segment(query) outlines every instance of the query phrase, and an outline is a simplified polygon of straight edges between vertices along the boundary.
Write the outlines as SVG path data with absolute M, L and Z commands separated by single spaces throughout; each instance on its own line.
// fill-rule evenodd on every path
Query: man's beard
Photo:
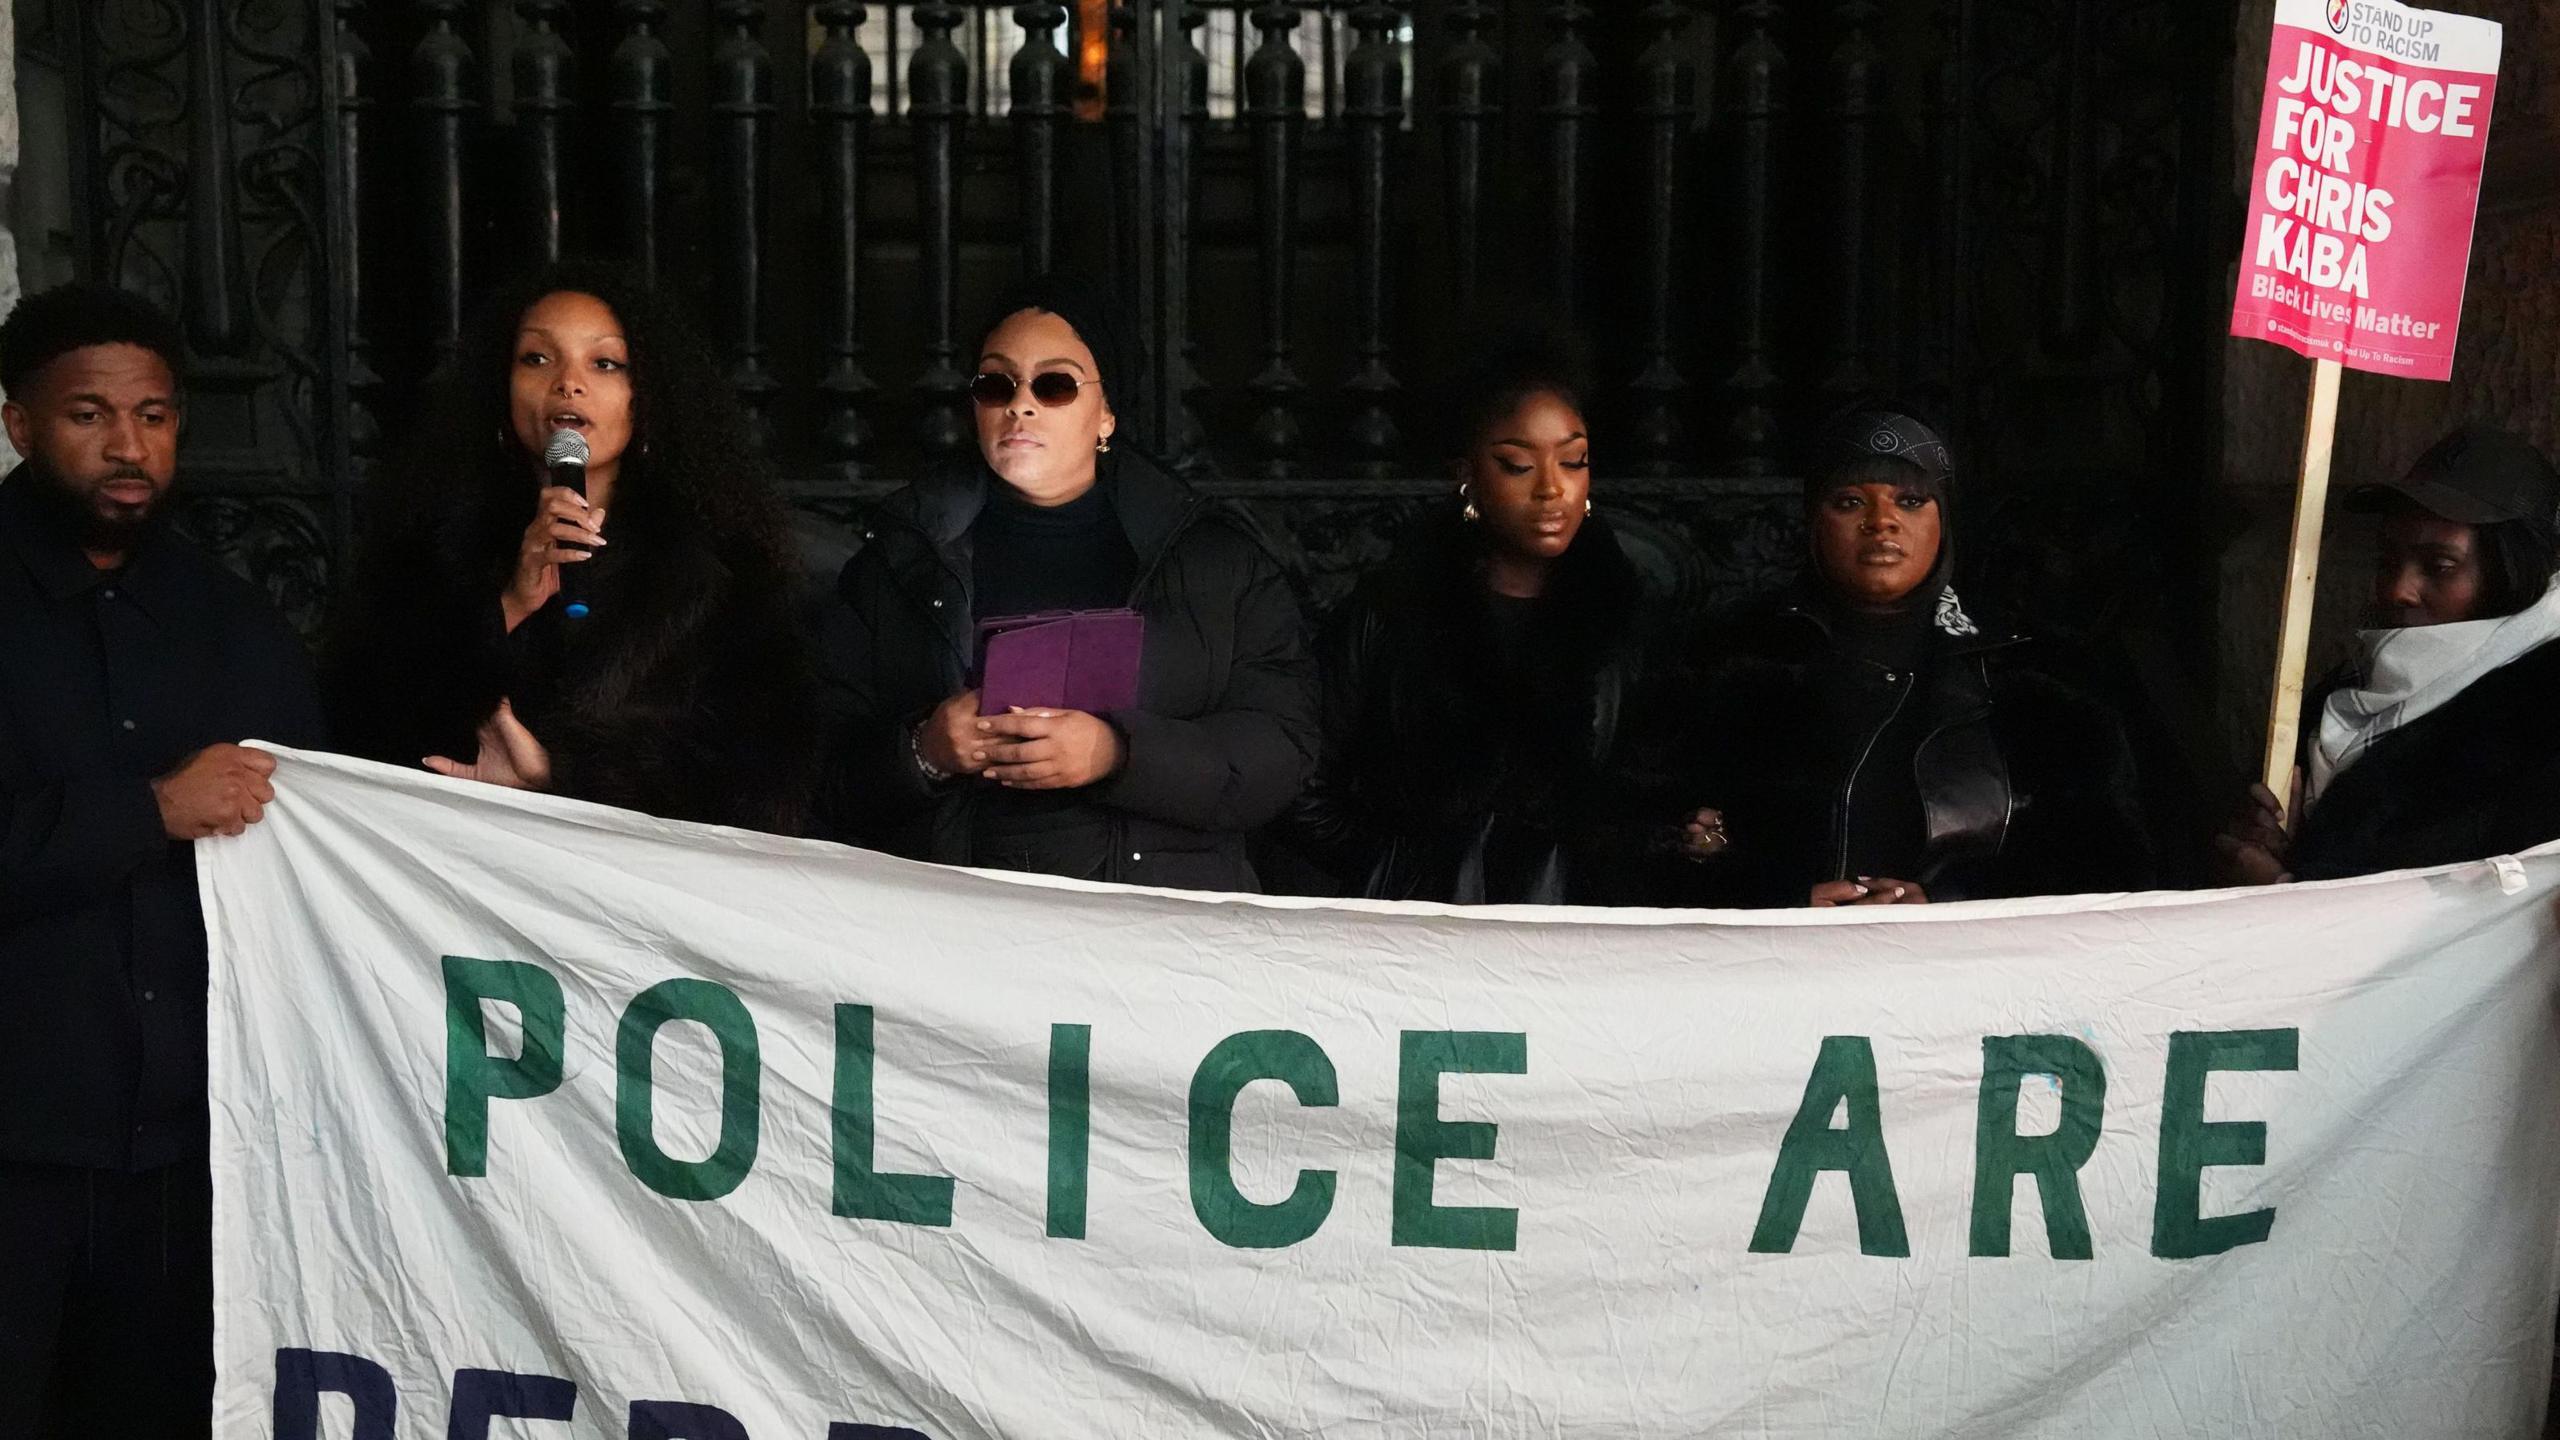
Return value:
M 73 487 L 39 459 L 29 458 L 17 479 L 33 485 L 39 509 L 59 532 L 78 541 L 85 550 L 119 554 L 130 550 L 156 519 L 165 491 L 155 493 L 151 501 L 139 507 L 106 503 L 100 492 L 103 486 L 121 478 L 149 482 L 149 477 L 135 467 L 119 467 L 86 486 Z

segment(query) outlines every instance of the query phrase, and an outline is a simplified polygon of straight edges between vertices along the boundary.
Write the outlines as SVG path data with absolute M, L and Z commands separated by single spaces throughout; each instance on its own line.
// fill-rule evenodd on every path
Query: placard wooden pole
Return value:
M 2304 680 L 2332 460 L 2341 376 L 2338 361 L 2316 360 L 2310 394 L 2286 574 L 2275 680 L 2270 709 L 2263 782 L 2282 808 L 2291 806 L 2290 780 L 2296 761 Z

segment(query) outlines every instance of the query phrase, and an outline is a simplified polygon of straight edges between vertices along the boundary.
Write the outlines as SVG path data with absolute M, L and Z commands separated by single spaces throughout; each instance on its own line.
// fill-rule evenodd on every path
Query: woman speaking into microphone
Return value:
M 659 815 L 789 833 L 804 830 L 810 771 L 809 663 L 792 606 L 799 585 L 784 518 L 710 352 L 658 296 L 615 267 L 578 263 L 551 269 L 497 297 L 478 317 L 428 399 L 419 431 L 396 453 L 370 496 L 350 590 L 327 650 L 325 675 L 337 734 L 352 753 L 488 783 L 549 791 Z

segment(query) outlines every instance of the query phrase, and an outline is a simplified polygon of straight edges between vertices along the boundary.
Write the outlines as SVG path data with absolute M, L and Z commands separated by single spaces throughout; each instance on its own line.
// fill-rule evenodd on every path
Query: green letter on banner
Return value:
M 1863 1255 L 1907 1258 L 1910 1249 L 1882 1130 L 1878 1078 L 1870 1039 L 1859 1036 L 1832 1036 L 1824 1038 L 1799 1111 L 1784 1137 L 1749 1249 L 1757 1253 L 1791 1253 L 1817 1176 L 1821 1171 L 1836 1170 L 1847 1173 L 1856 1212 Z M 1846 1103 L 1845 1129 L 1830 1129 L 1829 1118 Z
M 2091 1236 L 2077 1174 L 2093 1154 L 2101 1135 L 2106 1079 L 2098 1056 L 2084 1043 L 2063 1035 L 1984 1037 L 1983 1075 L 1978 1098 L 1975 1172 L 1970 1251 L 1976 1257 L 2009 1256 L 2015 1179 L 2023 1173 L 2035 1177 L 2045 1213 L 2050 1254 L 2056 1260 L 2092 1259 Z M 2016 1133 L 2022 1080 L 2025 1075 L 2051 1076 L 2059 1089 L 2060 1119 L 2054 1133 L 2028 1136 Z
M 751 1014 L 731 990 L 703 979 L 677 978 L 654 985 L 633 999 L 621 1017 L 616 1044 L 617 1093 L 616 1122 L 620 1149 L 633 1175 L 662 1195 L 680 1200 L 716 1200 L 734 1191 L 748 1175 L 759 1147 L 761 1063 L 758 1035 Z M 676 1161 L 659 1147 L 654 1132 L 654 1046 L 661 1027 L 673 1020 L 691 1020 L 708 1027 L 717 1041 L 722 1064 L 720 1136 L 712 1154 L 701 1161 Z
M 486 1173 L 488 1110 L 491 1099 L 527 1099 L 550 1093 L 562 1083 L 565 1000 L 556 976 L 531 963 L 444 956 L 442 962 L 446 999 L 447 1068 L 444 1118 L 448 1173 L 458 1177 L 483 1177 Z M 510 1003 L 519 1013 L 522 1038 L 519 1054 L 512 1059 L 488 1054 L 483 1001 Z
M 2231 1216 L 2202 1217 L 2201 1176 L 2207 1166 L 2263 1166 L 2266 1156 L 2266 1128 L 2263 1122 L 2207 1122 L 2203 1116 L 2208 1074 L 2214 1071 L 2292 1071 L 2298 1068 L 2298 1029 L 2175 1033 L 2170 1037 L 2164 1089 L 2152 1253 L 2159 1258 L 2199 1258 L 2268 1239 L 2276 1212 L 2271 1207 Z
M 1396 1246 L 1510 1251 L 1516 1249 L 1517 1210 L 1503 1207 L 1441 1207 L 1433 1204 L 1437 1162 L 1442 1159 L 1491 1159 L 1495 1154 L 1498 1126 L 1490 1122 L 1449 1122 L 1440 1117 L 1440 1077 L 1447 1073 L 1520 1075 L 1526 1072 L 1526 1034 L 1514 1032 L 1405 1032 L 1401 1036 L 1391 1240 Z
M 1047 1233 L 1052 1238 L 1085 1238 L 1087 1221 L 1090 1123 L 1090 1025 L 1053 1024 L 1049 1068 L 1049 1135 Z
M 836 1005 L 836 1053 L 833 1111 L 834 1178 L 832 1208 L 836 1216 L 942 1227 L 951 1224 L 954 1184 L 951 1177 L 878 1172 L 875 1168 L 874 1015 L 870 1005 Z
M 1230 1165 L 1234 1101 L 1247 1084 L 1271 1078 L 1287 1083 L 1301 1106 L 1338 1105 L 1337 1074 L 1328 1056 L 1312 1038 L 1296 1031 L 1268 1030 L 1232 1034 L 1212 1049 L 1197 1069 L 1189 1091 L 1189 1168 L 1193 1208 L 1207 1232 L 1224 1243 L 1237 1248 L 1282 1248 L 1314 1235 L 1329 1213 L 1337 1179 L 1332 1171 L 1301 1170 L 1291 1194 L 1282 1201 L 1263 1205 L 1247 1199 L 1234 1184 Z

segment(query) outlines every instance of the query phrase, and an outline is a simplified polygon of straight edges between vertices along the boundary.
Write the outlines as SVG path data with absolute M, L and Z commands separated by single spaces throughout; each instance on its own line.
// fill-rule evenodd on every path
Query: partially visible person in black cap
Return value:
M 2347 507 L 2379 515 L 2373 627 L 2359 633 L 2356 654 L 2306 706 L 2298 826 L 2292 828 L 2264 786 L 2254 786 L 2243 812 L 2215 843 L 2220 879 L 2233 885 L 2331 878 L 2490 857 L 2560 839 L 2560 747 L 2551 742 L 2551 719 L 2560 709 L 2560 591 L 2552 586 L 2560 540 L 2560 472 L 2527 440 L 2499 428 L 2471 424 L 2440 441 L 2397 480 L 2350 492 Z
M 1813 564 L 1801 583 L 1756 604 L 1714 639 L 1695 686 L 1695 796 L 1707 809 L 1686 818 L 1693 875 L 1676 899 L 1729 906 L 1871 905 L 2144 888 L 2154 873 L 2128 746 L 2113 714 L 2029 665 L 2023 638 L 1986 629 L 1967 613 L 1953 586 L 1952 456 L 1939 434 L 1901 408 L 1856 407 L 1826 420 L 1806 461 L 1805 515 Z
M 1181 888 L 1247 891 L 1258 887 L 1245 839 L 1295 799 L 1316 755 L 1316 685 L 1296 593 L 1242 520 L 1194 491 L 1129 444 L 1112 396 L 1131 374 L 1115 307 L 1090 285 L 1056 275 L 1027 282 L 1000 300 L 980 342 L 971 386 L 978 452 L 883 501 L 825 613 L 822 661 L 831 761 L 823 806 L 838 837 L 923 860 Z M 1139 610 L 1146 623 L 1136 705 L 1107 714 L 1045 709 L 984 716 L 971 675 L 976 620 L 1120 606 Z

